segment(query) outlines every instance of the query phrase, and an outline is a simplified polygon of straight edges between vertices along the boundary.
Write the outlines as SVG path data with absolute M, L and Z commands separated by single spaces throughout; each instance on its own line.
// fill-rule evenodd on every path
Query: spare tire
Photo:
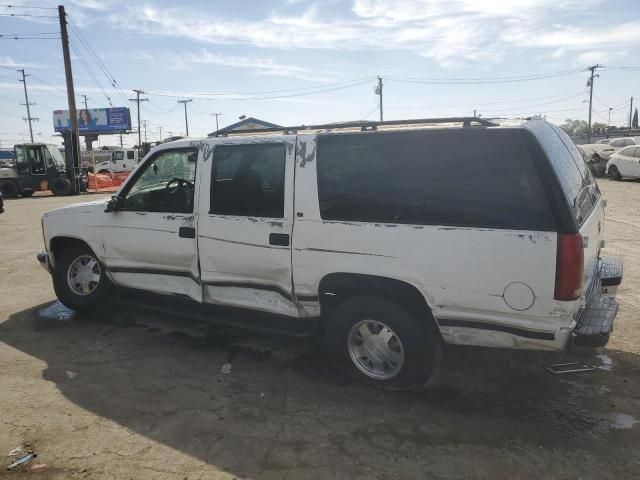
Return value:
M 12 180 L 0 180 L 0 191 L 4 197 L 9 198 L 14 198 L 18 196 L 19 190 L 18 185 Z
M 65 196 L 71 194 L 71 185 L 70 181 L 66 178 L 62 177 L 54 177 L 49 183 L 49 187 L 52 193 L 57 196 Z

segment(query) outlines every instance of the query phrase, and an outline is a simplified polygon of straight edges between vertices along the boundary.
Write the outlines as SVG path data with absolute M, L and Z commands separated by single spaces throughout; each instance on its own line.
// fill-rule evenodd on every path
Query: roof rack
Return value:
M 310 125 L 305 125 L 286 127 L 273 127 L 214 133 L 207 135 L 210 137 L 222 137 L 230 135 L 273 133 L 281 132 L 284 134 L 294 134 L 299 131 L 320 130 L 335 130 L 359 128 L 362 131 L 375 131 L 379 127 L 390 126 L 413 125 L 460 123 L 465 127 L 475 126 L 473 125 L 490 127 L 495 126 L 499 126 L 498 124 L 482 118 L 476 117 L 443 117 L 441 118 L 432 118 L 400 120 L 380 121 L 359 121 Z

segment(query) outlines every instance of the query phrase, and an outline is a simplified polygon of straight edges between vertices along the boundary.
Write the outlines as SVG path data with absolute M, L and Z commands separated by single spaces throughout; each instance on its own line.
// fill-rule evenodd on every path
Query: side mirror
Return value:
M 124 200 L 122 197 L 118 196 L 112 196 L 111 201 L 110 199 L 106 205 L 105 211 L 106 213 L 113 212 L 117 212 L 117 211 L 122 209 L 124 205 Z

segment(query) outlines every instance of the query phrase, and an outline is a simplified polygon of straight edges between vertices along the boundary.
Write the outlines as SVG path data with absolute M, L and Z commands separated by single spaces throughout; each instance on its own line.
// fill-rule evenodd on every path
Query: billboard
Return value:
M 82 109 L 77 109 L 78 117 L 78 126 L 80 135 L 87 134 L 111 134 L 122 133 L 131 130 L 131 121 L 129 108 L 123 107 L 114 107 L 112 108 Z M 65 110 L 54 110 L 53 115 L 54 131 L 59 132 L 69 131 L 71 126 L 69 111 Z

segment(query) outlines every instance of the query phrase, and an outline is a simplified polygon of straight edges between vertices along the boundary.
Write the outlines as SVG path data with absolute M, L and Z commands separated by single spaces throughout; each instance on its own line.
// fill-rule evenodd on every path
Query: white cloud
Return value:
M 0 57 L 0 67 L 17 68 L 26 68 L 37 69 L 42 68 L 41 66 L 29 63 L 17 62 L 10 56 L 6 56 L 4 57 Z
M 250 69 L 259 74 L 267 75 L 293 77 L 312 81 L 325 82 L 332 79 L 321 76 L 309 69 L 296 65 L 279 63 L 270 58 L 263 58 L 250 55 L 232 56 L 209 51 L 206 49 L 202 49 L 196 53 L 191 52 L 180 55 L 175 55 L 169 60 L 169 64 L 175 65 L 178 67 L 183 67 L 189 64 L 212 65 L 216 65 Z
M 286 8 L 257 19 L 225 18 L 218 13 L 214 15 L 191 9 L 157 8 L 151 5 L 135 6 L 109 16 L 110 26 L 154 35 L 174 36 L 212 44 L 235 44 L 286 50 L 302 49 L 358 50 L 377 49 L 410 51 L 446 66 L 453 66 L 474 61 L 486 63 L 500 60 L 506 50 L 535 48 L 548 52 L 554 59 L 569 51 L 584 53 L 589 51 L 625 48 L 640 43 L 640 22 L 612 25 L 603 19 L 599 26 L 590 13 L 595 6 L 602 7 L 602 0 L 527 0 L 511 1 L 467 0 L 353 0 L 350 15 L 330 16 L 330 11 L 311 4 L 300 14 L 287 14 Z M 270 67 L 268 63 L 254 67 L 265 74 L 306 74 L 294 68 L 280 70 Z M 572 26 L 554 24 L 568 18 Z

